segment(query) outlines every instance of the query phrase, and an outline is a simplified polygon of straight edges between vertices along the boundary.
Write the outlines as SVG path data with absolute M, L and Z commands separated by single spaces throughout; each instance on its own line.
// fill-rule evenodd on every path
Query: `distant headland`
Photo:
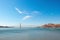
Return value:
M 50 23 L 42 25 L 42 27 L 47 28 L 60 28 L 60 24 L 55 24 Z
M 11 28 L 13 27 L 5 26 L 0 26 L 0 28 Z
M 46 24 L 39 26 L 36 27 L 41 28 L 39 27 L 43 28 L 60 28 L 60 24 L 57 24 L 50 23 Z M 14 26 L 0 26 L 0 28 L 14 28 Z M 20 23 L 20 27 L 21 29 L 21 25 Z

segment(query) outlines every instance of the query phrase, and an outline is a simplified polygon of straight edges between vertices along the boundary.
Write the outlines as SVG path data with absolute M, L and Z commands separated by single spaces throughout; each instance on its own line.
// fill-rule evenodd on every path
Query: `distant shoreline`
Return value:
M 14 27 L 4 26 L 0 26 L 0 28 L 12 28 Z

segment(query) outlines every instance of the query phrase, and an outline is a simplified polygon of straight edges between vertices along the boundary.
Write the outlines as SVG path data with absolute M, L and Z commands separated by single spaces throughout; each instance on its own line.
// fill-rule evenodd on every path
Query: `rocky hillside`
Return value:
M 60 28 L 60 24 L 46 24 L 42 25 L 42 27 L 49 28 Z

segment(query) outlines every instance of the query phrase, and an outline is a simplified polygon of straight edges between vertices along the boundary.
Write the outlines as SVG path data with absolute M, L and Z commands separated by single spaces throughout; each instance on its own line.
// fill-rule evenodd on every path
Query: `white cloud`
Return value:
M 32 11 L 30 12 L 26 11 L 22 11 L 15 7 L 15 9 L 18 13 L 22 14 L 31 15 L 38 15 L 42 13 L 38 11 Z
M 22 14 L 23 12 L 18 9 L 18 8 L 14 8 L 16 9 L 18 13 Z
M 43 14 L 39 11 L 33 11 L 32 10 L 31 15 L 35 17 L 37 16 L 41 16 Z
M 22 19 L 25 20 L 26 20 L 32 17 L 30 16 L 26 16 Z
M 32 11 L 33 14 L 37 14 L 41 12 L 38 11 Z
M 41 12 L 39 11 L 30 11 L 32 12 L 22 10 L 22 11 L 15 7 L 15 10 L 19 13 L 25 15 L 29 15 L 24 17 L 23 16 L 22 20 L 26 20 L 32 17 L 33 16 L 34 17 L 42 15 L 41 14 Z M 32 16 L 29 16 L 30 15 Z

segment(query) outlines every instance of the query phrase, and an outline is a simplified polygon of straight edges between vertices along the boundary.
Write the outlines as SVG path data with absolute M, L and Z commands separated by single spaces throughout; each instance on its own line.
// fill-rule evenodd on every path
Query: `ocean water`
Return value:
M 59 29 L 48 28 L 50 29 L 46 28 L 20 28 L 22 29 L 18 28 L 0 28 L 0 40 L 60 40 L 60 29 L 58 28 Z

